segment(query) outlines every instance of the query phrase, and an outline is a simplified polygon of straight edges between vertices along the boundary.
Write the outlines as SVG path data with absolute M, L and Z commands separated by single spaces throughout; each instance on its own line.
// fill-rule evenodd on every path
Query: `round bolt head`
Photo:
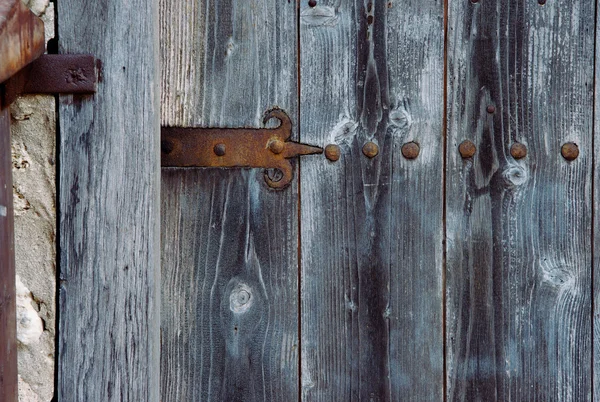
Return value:
M 524 158 L 527 154 L 527 148 L 524 144 L 518 143 L 513 143 L 510 149 L 510 153 L 513 158 L 518 160 Z
M 334 144 L 330 144 L 325 147 L 325 155 L 327 159 L 333 162 L 339 160 L 341 155 L 341 151 L 339 146 Z
M 464 140 L 459 146 L 459 151 L 463 159 L 464 158 L 470 158 L 474 156 L 476 152 L 476 147 L 474 143 L 468 140 Z
M 564 158 L 568 161 L 572 161 L 576 159 L 579 155 L 579 151 L 578 147 L 575 143 L 571 142 L 568 142 L 563 145 L 561 149 L 561 153 Z
M 495 106 L 491 105 L 488 105 L 486 109 L 487 113 L 491 114 L 495 113 Z
M 403 145 L 401 149 L 402 155 L 407 159 L 413 159 L 417 158 L 420 152 L 420 148 L 418 144 L 414 142 L 408 142 Z
M 275 139 L 269 142 L 269 149 L 275 154 L 280 154 L 283 150 L 285 145 L 284 142 L 278 139 Z
M 213 150 L 216 155 L 219 156 L 224 156 L 226 151 L 226 149 L 225 144 L 220 143 L 215 145 Z
M 369 158 L 372 158 L 378 155 L 379 151 L 379 149 L 378 145 L 373 142 L 367 142 L 363 147 L 362 152 L 363 150 L 363 154 Z
M 315 7 L 317 5 L 317 1 L 315 0 L 309 0 L 308 3 L 309 6 L 311 7 Z

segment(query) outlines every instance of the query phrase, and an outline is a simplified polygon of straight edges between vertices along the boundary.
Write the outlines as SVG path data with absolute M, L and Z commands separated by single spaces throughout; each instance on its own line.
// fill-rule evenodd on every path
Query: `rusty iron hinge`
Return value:
M 97 76 L 96 60 L 94 56 L 88 55 L 42 55 L 4 82 L 4 91 L 2 105 L 6 106 L 12 103 L 18 95 L 27 94 L 91 94 L 96 92 Z
M 282 171 L 282 178 L 276 182 L 265 173 L 265 180 L 270 187 L 280 189 L 290 184 L 293 176 L 293 169 L 290 159 L 302 155 L 319 154 L 323 152 L 322 148 L 315 146 L 290 141 L 292 125 L 290 118 L 283 110 L 276 108 L 266 112 L 263 121 L 263 125 L 273 118 L 280 120 L 280 125 L 275 128 L 196 128 L 162 127 L 161 138 L 161 166 L 166 167 L 210 167 L 233 168 L 273 168 Z

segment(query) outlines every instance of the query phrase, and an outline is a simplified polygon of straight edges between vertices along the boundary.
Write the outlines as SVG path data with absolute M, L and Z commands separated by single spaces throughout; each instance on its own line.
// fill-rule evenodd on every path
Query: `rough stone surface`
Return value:
M 33 300 L 33 296 L 30 290 L 25 287 L 17 274 L 16 281 L 17 313 L 17 340 L 23 345 L 33 345 L 37 343 L 43 333 L 44 327 L 43 322 L 37 311 L 33 306 L 38 304 Z
M 24 402 L 50 401 L 53 397 L 54 379 L 54 347 L 55 329 L 56 259 L 55 240 L 56 234 L 55 169 L 55 101 L 53 96 L 28 96 L 17 99 L 11 106 L 11 121 L 13 172 L 14 187 L 17 290 L 19 389 L 19 401 Z M 54 4 L 44 0 L 23 1 L 44 20 L 47 40 L 54 36 Z

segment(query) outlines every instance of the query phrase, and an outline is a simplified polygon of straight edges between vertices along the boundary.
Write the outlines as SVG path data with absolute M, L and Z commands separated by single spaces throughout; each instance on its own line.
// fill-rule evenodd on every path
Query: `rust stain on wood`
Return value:
M 37 17 L 23 4 L 21 0 L 0 0 L 0 55 L 2 55 L 0 62 L 0 83 L 6 80 L 45 52 L 44 26 L 42 20 Z

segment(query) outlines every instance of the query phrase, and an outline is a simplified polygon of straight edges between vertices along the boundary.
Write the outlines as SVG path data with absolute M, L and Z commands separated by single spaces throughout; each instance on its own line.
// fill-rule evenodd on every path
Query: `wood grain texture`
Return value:
M 159 296 L 160 273 L 159 260 L 159 189 L 160 183 L 158 82 L 159 78 L 158 25 L 158 3 L 138 0 L 111 0 L 100 2 L 82 2 L 75 0 L 62 0 L 58 6 L 59 53 L 92 54 L 100 60 L 98 92 L 93 95 L 65 95 L 59 97 L 59 251 L 60 259 L 58 369 L 58 399 L 62 401 L 159 401 Z
M 577 401 L 592 400 L 591 345 L 591 203 L 594 24 L 594 1 L 552 0 L 541 6 L 536 1 L 516 2 L 508 1 L 450 2 L 448 29 L 447 268 L 447 396 L 450 401 L 495 400 L 507 401 L 544 400 Z M 561 155 L 561 145 L 569 141 L 577 142 L 581 154 L 575 161 L 567 162 Z M 477 152 L 473 158 L 463 160 L 456 149 L 465 138 L 477 144 Z M 526 158 L 516 161 L 508 152 L 514 142 L 525 144 L 529 150 Z M 495 113 L 487 112 L 488 105 L 495 105 Z
M 17 370 L 16 309 L 14 234 L 12 168 L 9 107 L 2 108 L 0 103 L 0 401 L 9 402 L 17 402 Z
M 21 0 L 0 0 L 0 54 L 2 57 L 0 60 L 0 84 L 9 78 L 28 64 L 44 53 L 45 49 L 44 26 L 43 21 L 30 11 Z
M 162 238 L 161 401 L 253 401 L 257 400 L 292 401 L 298 397 L 298 193 L 296 180 L 287 190 L 275 191 L 266 186 L 261 169 L 243 170 L 164 168 L 162 176 Z M 296 125 L 297 107 L 297 4 L 272 0 L 260 2 L 206 0 L 197 2 L 161 0 L 162 64 L 163 68 L 162 117 L 164 125 L 218 127 L 260 127 L 263 111 L 278 105 L 289 114 Z
M 341 159 L 334 163 L 321 158 L 301 160 L 302 306 L 302 395 L 304 400 L 340 401 L 371 400 L 441 400 L 443 395 L 442 251 L 443 161 L 443 2 L 404 1 L 400 2 L 319 1 L 315 8 L 301 3 L 300 28 L 301 76 L 301 141 L 321 145 L 335 143 L 341 147 Z M 418 159 L 408 160 L 401 155 L 401 146 L 411 140 L 421 145 Z M 362 147 L 369 140 L 379 145 L 379 155 L 369 160 L 362 153 Z
M 593 376 L 593 385 L 592 396 L 597 399 L 600 394 L 600 253 L 598 252 L 600 249 L 600 185 L 598 185 L 600 177 L 600 164 L 598 160 L 598 155 L 600 155 L 600 141 L 598 137 L 600 132 L 600 70 L 598 67 L 600 64 L 600 47 L 598 45 L 600 38 L 600 31 L 599 27 L 600 19 L 600 13 L 596 13 L 595 28 L 595 36 L 596 41 L 595 52 L 594 105 L 594 155 L 593 159 L 594 167 L 592 187 L 594 192 L 593 197 L 593 249 L 593 270 L 592 274 L 593 282 L 592 300 L 593 312 L 593 338 L 592 342 L 593 360 L 592 370 Z M 598 1 L 595 6 L 598 7 Z

